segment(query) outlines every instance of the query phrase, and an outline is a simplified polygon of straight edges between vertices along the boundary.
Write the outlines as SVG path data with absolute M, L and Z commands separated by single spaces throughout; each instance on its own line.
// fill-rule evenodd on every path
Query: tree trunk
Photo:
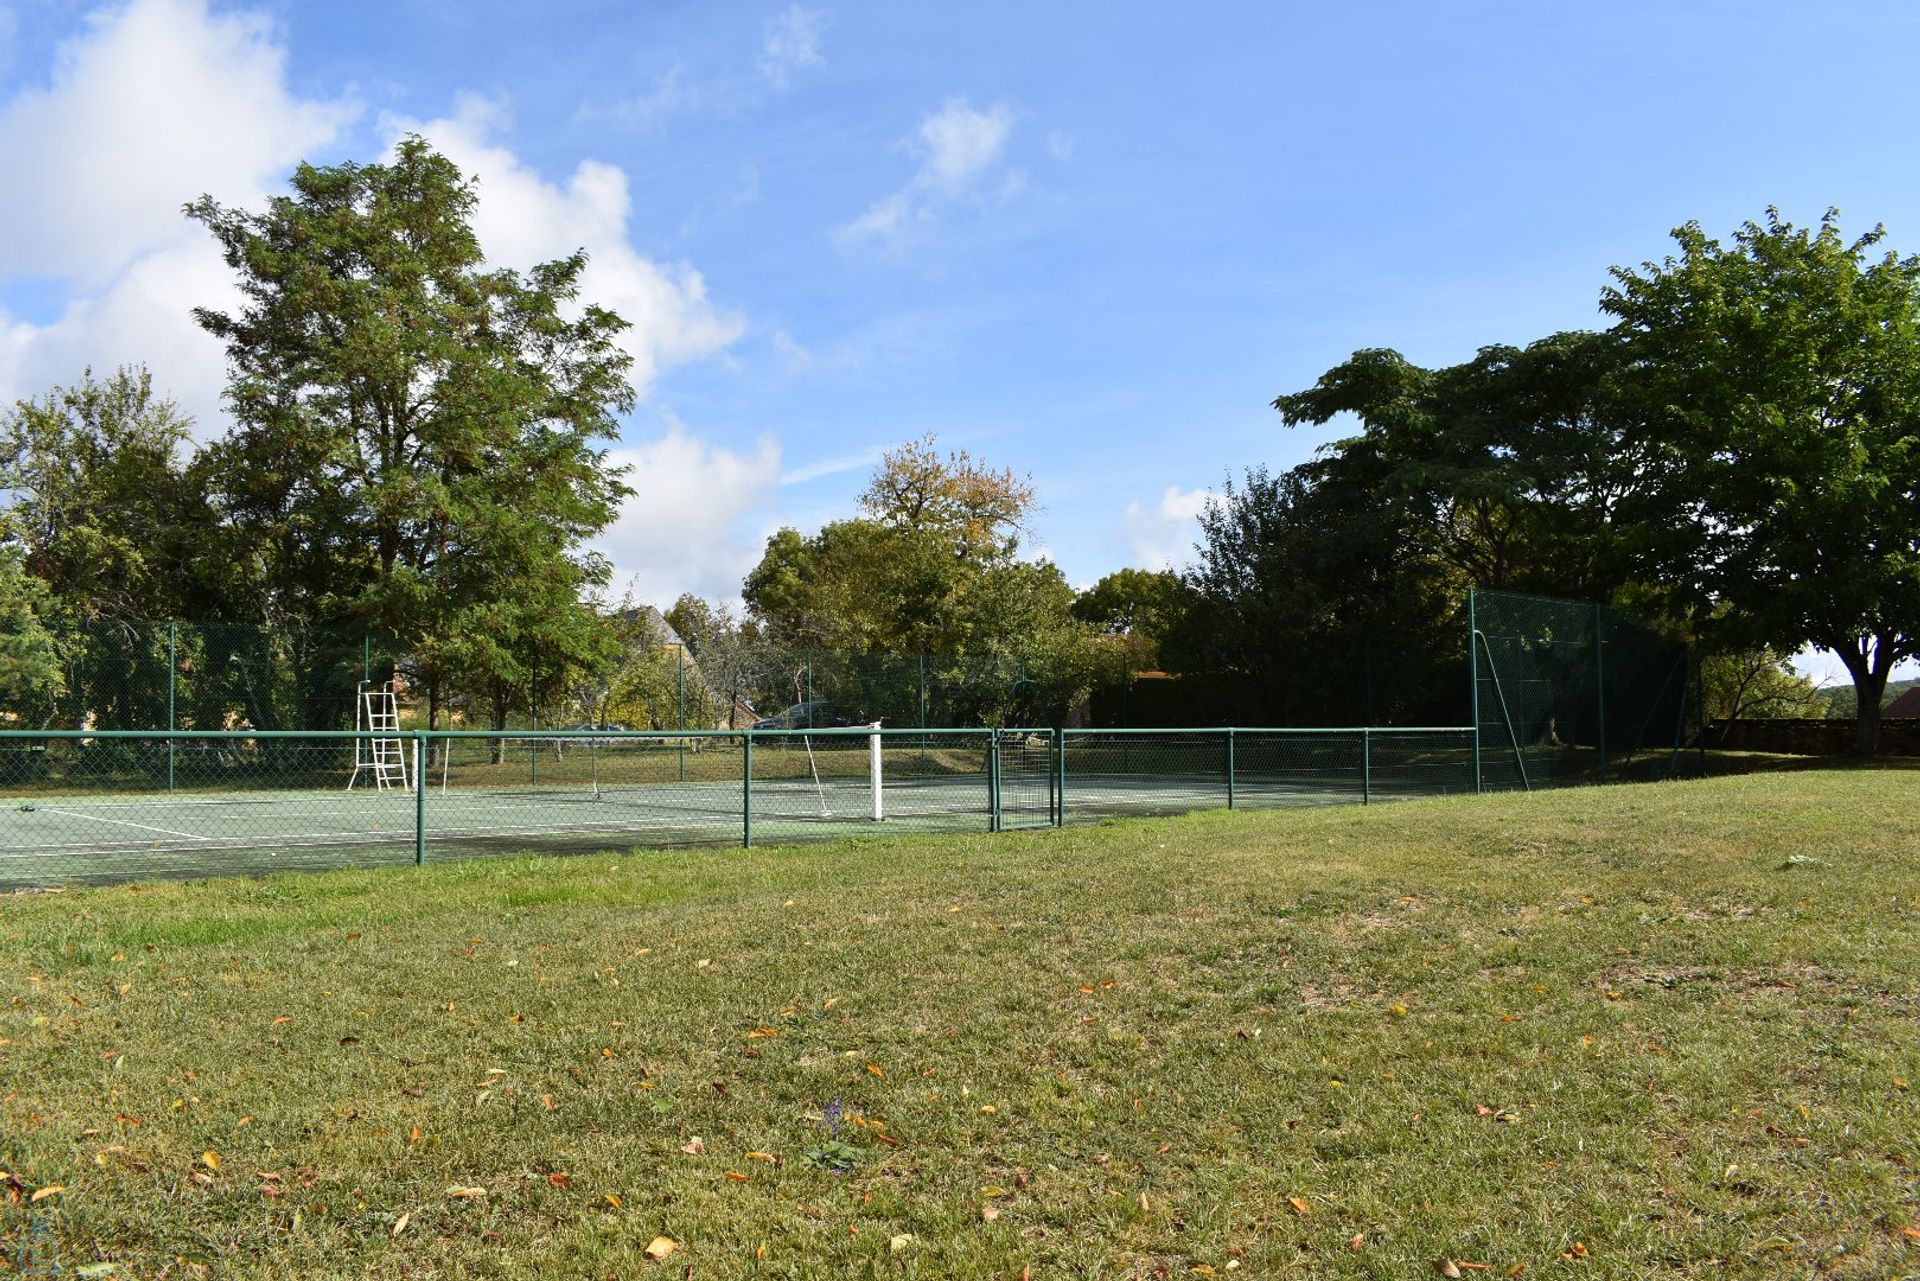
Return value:
M 1842 654 L 1853 680 L 1856 697 L 1856 723 L 1852 750 L 1854 755 L 1871 759 L 1877 752 L 1882 716 L 1882 702 L 1893 663 L 1887 659 L 1891 648 L 1881 639 L 1871 656 L 1863 655 L 1858 663 L 1851 661 L 1852 655 Z
M 1884 670 L 1876 670 L 1856 676 L 1854 681 L 1857 701 L 1857 715 L 1852 754 L 1869 759 L 1877 753 L 1882 719 L 1882 704 L 1888 673 Z

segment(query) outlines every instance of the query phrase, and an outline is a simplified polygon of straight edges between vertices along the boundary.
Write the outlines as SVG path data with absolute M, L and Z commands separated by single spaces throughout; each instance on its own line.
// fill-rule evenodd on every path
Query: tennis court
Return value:
M 369 784 L 353 765 L 367 747 L 353 735 L 71 735 L 11 741 L 0 798 L 0 886 L 26 886 L 139 878 L 253 874 L 291 868 L 396 865 L 422 860 L 530 852 L 558 854 L 698 845 L 786 844 L 906 832 L 991 832 L 1219 807 L 1251 808 L 1349 803 L 1470 790 L 1471 756 L 1459 731 L 1137 731 L 1124 733 L 1032 730 L 907 732 L 561 735 L 408 734 L 400 739 L 410 764 L 393 787 Z

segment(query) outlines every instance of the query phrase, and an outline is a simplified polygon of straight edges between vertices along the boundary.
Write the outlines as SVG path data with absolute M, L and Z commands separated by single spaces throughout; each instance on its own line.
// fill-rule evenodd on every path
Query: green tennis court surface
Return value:
M 425 813 L 427 859 L 521 852 L 576 853 L 590 850 L 740 844 L 747 834 L 738 782 L 646 786 L 593 792 L 558 790 L 427 790 L 422 807 L 411 792 L 283 791 L 239 795 L 57 796 L 12 800 L 0 815 L 0 884 L 23 885 L 165 876 L 245 875 L 290 868 L 410 863 L 416 857 L 416 818 Z M 806 842 L 901 831 L 957 832 L 990 830 L 991 801 L 984 778 L 909 781 L 885 789 L 885 819 L 873 821 L 870 788 L 849 784 L 759 783 L 753 789 L 752 839 L 757 845 Z M 1157 779 L 1087 777 L 1073 781 L 1069 819 L 1074 822 L 1226 805 L 1224 785 L 1211 778 Z M 1045 778 L 1002 788 L 1001 827 L 1008 829 L 1050 826 L 1052 806 Z M 1236 802 L 1243 806 L 1323 804 L 1357 800 L 1348 788 L 1247 784 Z

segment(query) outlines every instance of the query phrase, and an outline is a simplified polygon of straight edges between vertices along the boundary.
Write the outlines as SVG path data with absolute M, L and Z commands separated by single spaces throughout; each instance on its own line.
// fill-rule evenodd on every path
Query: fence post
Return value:
M 1705 715 L 1705 690 L 1703 664 L 1697 652 L 1692 661 L 1695 693 L 1697 751 L 1701 778 L 1707 777 L 1708 771 L 1707 719 Z
M 677 658 L 678 718 L 678 728 L 684 732 L 686 728 L 685 681 L 686 650 L 684 642 L 676 646 Z M 685 764 L 686 740 L 682 736 L 677 747 L 678 769 L 678 781 L 685 782 Z
M 168 682 L 168 728 L 170 733 L 177 729 L 176 708 L 177 665 L 177 622 L 169 621 Z M 170 736 L 167 745 L 167 764 L 168 792 L 173 794 L 175 787 L 176 743 Z
M 1066 781 L 1067 777 L 1066 762 L 1066 730 L 1063 726 L 1056 734 L 1056 803 L 1057 819 L 1056 826 L 1064 828 L 1066 824 Z
M 1606 701 L 1604 658 L 1603 608 L 1597 601 L 1594 606 L 1594 641 L 1596 696 L 1596 739 L 1599 758 L 1597 777 L 1598 781 L 1604 782 L 1607 763 L 1607 748 L 1605 715 Z
M 989 806 L 989 831 L 996 833 L 1001 831 L 1002 824 L 1000 768 L 1001 760 L 1000 729 L 995 728 L 990 733 L 988 760 Z
M 415 803 L 415 841 L 414 858 L 416 866 L 424 866 L 426 854 L 426 828 L 425 805 L 426 790 L 424 768 L 424 749 L 425 735 L 423 731 L 415 730 L 413 738 L 413 780 Z
M 1235 730 L 1230 726 L 1226 731 L 1226 764 L 1227 808 L 1234 809 L 1236 804 L 1236 773 Z
M 1475 596 L 1474 589 L 1468 588 L 1468 641 L 1470 664 L 1470 723 L 1473 728 L 1472 763 L 1472 777 L 1473 789 L 1476 794 L 1483 792 L 1481 758 L 1481 745 L 1478 678 L 1478 664 L 1479 654 Z
M 1362 765 L 1363 805 L 1370 805 L 1371 793 L 1371 756 L 1370 747 L 1371 731 L 1370 727 L 1362 727 Z
M 753 731 L 747 729 L 743 734 L 743 848 L 752 848 L 752 824 L 751 815 L 753 762 L 752 758 L 753 742 Z

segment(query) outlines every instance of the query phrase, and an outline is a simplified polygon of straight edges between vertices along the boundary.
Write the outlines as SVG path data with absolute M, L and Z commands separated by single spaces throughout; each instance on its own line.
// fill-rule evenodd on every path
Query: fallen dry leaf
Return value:
M 1453 1260 L 1443 1257 L 1434 1261 L 1432 1266 L 1435 1272 L 1443 1277 L 1452 1278 L 1460 1278 L 1463 1274 Z
M 877 1077 L 885 1077 L 885 1071 L 877 1064 L 870 1062 L 866 1064 L 866 1070 L 871 1074 Z
M 29 1197 L 29 1203 L 36 1203 L 42 1200 L 59 1194 L 64 1191 L 64 1185 L 54 1184 L 36 1189 Z
M 570 1175 L 562 1171 L 549 1172 L 547 1178 L 549 1183 L 557 1188 L 570 1189 L 572 1185 Z
M 390 1238 L 396 1238 L 404 1232 L 410 1222 L 410 1212 L 401 1214 L 395 1222 L 390 1233 Z
M 705 1155 L 705 1149 L 703 1141 L 699 1137 L 695 1137 L 680 1147 L 679 1151 L 685 1154 L 695 1156 Z
M 981 1207 L 981 1218 L 987 1222 L 991 1222 L 997 1219 L 1000 1215 L 1001 1211 L 996 1207 L 989 1205 Z
M 1296 1195 L 1288 1197 L 1288 1202 L 1298 1216 L 1307 1217 L 1312 1214 L 1312 1208 L 1304 1198 Z
M 619 1195 L 612 1193 L 606 1193 L 604 1196 L 605 1201 L 615 1208 L 621 1208 L 623 1205 L 623 1200 Z
M 208 1150 L 203 1152 L 201 1160 L 210 1170 L 218 1171 L 220 1167 L 220 1158 L 217 1152 L 213 1150 Z
M 777 1158 L 772 1154 L 763 1151 L 751 1150 L 744 1153 L 747 1159 L 768 1164 L 777 1164 Z
M 674 1252 L 678 1248 L 678 1244 L 673 1240 L 663 1236 L 655 1236 L 645 1248 L 645 1253 L 651 1260 L 658 1261 L 663 1260 Z
M 470 1199 L 483 1198 L 487 1195 L 485 1188 L 477 1186 L 470 1186 L 454 1185 L 445 1190 L 448 1197 L 456 1199 Z
M 1350 1250 L 1358 1251 L 1364 1248 L 1366 1241 L 1365 1235 L 1361 1233 L 1356 1233 L 1348 1240 L 1348 1246 Z
M 292 1022 L 292 1016 L 280 1016 L 272 1019 L 272 1025 L 275 1026 L 283 1025 Z
M 727 1180 L 735 1182 L 745 1182 L 749 1180 L 750 1176 L 746 1173 L 729 1170 L 724 1172 Z

